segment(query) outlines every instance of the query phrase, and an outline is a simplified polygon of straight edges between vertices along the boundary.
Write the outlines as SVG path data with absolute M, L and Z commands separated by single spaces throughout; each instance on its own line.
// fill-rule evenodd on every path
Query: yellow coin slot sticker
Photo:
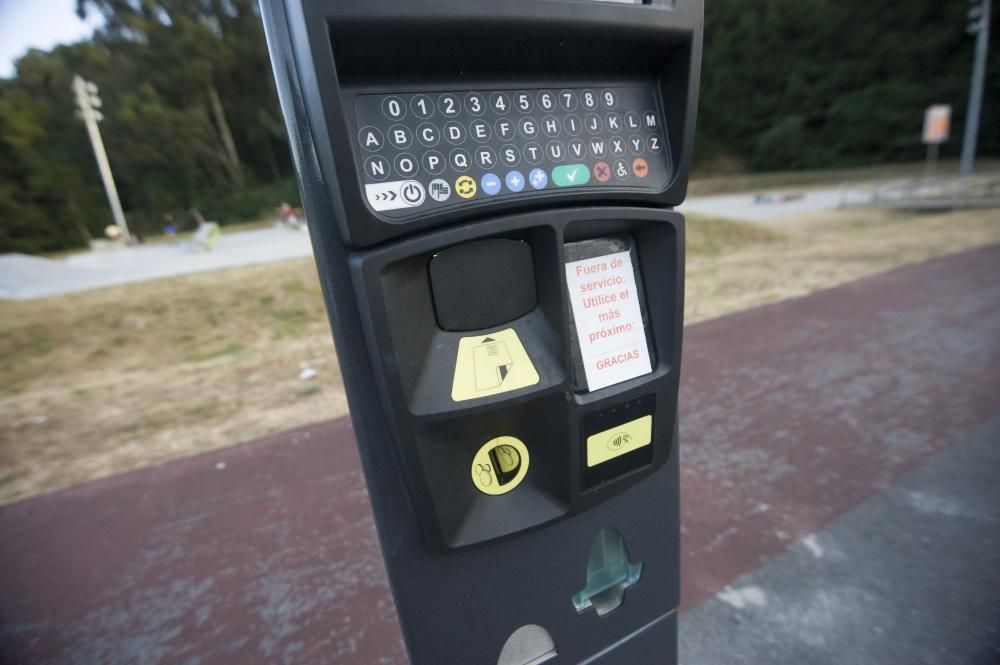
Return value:
M 469 176 L 460 176 L 455 183 L 455 191 L 463 198 L 468 199 L 474 196 L 477 190 L 477 185 L 475 180 Z
M 592 467 L 651 444 L 652 440 L 652 415 L 647 415 L 618 426 L 590 436 L 586 440 L 587 467 Z
M 495 333 L 461 338 L 459 343 L 451 396 L 453 401 L 457 402 L 490 396 L 538 384 L 539 376 L 514 329 L 506 329 Z
M 522 441 L 512 436 L 500 436 L 489 441 L 480 448 L 473 460 L 471 468 L 472 483 L 483 493 L 493 496 L 502 495 L 514 489 L 525 479 L 529 466 L 529 456 L 528 449 Z

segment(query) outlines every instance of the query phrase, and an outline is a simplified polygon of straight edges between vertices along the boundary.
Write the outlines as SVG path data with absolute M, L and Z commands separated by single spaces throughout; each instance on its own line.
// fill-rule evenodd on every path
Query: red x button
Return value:
M 606 162 L 601 161 L 595 164 L 593 168 L 593 173 L 596 180 L 600 182 L 607 182 L 611 176 L 611 170 L 609 166 Z

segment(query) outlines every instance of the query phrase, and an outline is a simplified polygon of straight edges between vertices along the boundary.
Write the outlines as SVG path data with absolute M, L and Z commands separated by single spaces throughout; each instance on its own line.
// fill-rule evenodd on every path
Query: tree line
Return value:
M 99 237 L 111 218 L 84 127 L 75 116 L 71 82 L 75 73 L 98 84 L 103 101 L 101 129 L 130 225 L 144 235 L 160 231 L 165 213 L 183 222 L 190 207 L 224 223 L 252 218 L 283 200 L 297 203 L 293 172 L 256 3 L 250 0 L 79 0 L 79 12 L 100 12 L 105 24 L 92 39 L 44 52 L 33 50 L 18 61 L 14 78 L 0 80 L 0 251 L 43 252 L 85 246 L 91 237 Z M 955 109 L 953 139 L 943 154 L 958 153 L 974 41 L 963 33 L 965 3 L 916 0 L 900 3 L 864 0 L 708 0 L 696 163 L 703 170 L 734 167 L 760 170 L 839 166 L 921 158 L 919 139 L 923 108 L 934 102 L 951 103 Z M 979 154 L 1000 154 L 1000 64 L 991 62 Z

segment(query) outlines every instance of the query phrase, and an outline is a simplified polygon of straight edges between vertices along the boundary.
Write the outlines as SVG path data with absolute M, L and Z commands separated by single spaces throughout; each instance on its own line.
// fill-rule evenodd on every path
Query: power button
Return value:
M 419 206 L 425 201 L 425 190 L 422 184 L 415 180 L 411 180 L 403 183 L 400 188 L 400 195 L 405 202 L 411 206 Z

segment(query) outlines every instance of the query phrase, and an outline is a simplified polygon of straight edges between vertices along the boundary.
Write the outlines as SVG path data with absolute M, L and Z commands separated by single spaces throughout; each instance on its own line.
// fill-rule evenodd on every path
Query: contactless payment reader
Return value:
M 676 662 L 679 552 L 677 400 L 683 315 L 684 221 L 673 209 L 685 197 L 693 136 L 702 40 L 703 0 L 525 0 L 495 1 L 284 0 L 261 2 L 264 24 L 383 553 L 409 655 L 415 665 L 643 664 Z

